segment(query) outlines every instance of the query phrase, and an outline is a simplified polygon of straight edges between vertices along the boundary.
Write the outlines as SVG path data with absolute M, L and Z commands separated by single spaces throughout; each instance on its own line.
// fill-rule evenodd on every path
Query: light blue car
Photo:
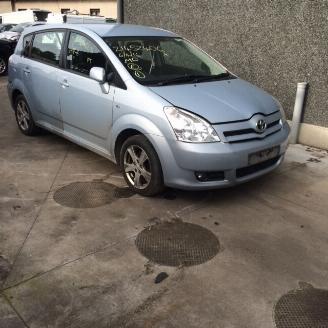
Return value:
M 47 129 L 99 154 L 120 165 L 126 182 L 136 192 L 147 196 L 157 194 L 166 186 L 184 189 L 210 189 L 230 186 L 256 178 L 278 167 L 283 160 L 290 131 L 282 108 L 278 101 L 264 91 L 237 77 L 195 45 L 172 32 L 150 27 L 114 24 L 80 25 L 61 24 L 36 26 L 25 30 L 10 60 L 8 90 L 19 128 L 25 135 L 33 135 L 41 128 Z

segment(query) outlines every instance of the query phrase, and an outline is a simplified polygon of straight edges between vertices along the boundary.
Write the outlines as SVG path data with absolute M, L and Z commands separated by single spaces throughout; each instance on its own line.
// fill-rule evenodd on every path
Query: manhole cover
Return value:
M 171 222 L 165 222 L 153 225 L 148 227 L 138 234 L 136 241 L 136 245 L 141 254 L 142 254 L 151 261 L 160 264 L 170 266 L 177 266 L 182 265 L 189 266 L 203 263 L 211 259 L 219 252 L 220 246 L 219 242 L 215 235 L 210 231 L 198 225 L 176 221 Z
M 308 284 L 304 284 L 301 289 L 291 291 L 281 297 L 275 307 L 274 319 L 277 328 L 328 328 L 328 291 L 314 288 Z
M 74 182 L 57 190 L 54 194 L 54 200 L 58 203 L 63 206 L 74 208 L 92 208 L 101 206 L 110 203 L 114 200 L 118 198 L 124 198 L 131 197 L 133 194 L 126 188 L 118 188 L 108 183 L 102 182 Z

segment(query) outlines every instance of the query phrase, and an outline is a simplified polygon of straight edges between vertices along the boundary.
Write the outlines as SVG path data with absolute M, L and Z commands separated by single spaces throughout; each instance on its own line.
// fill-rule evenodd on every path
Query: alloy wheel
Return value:
M 7 66 L 5 60 L 2 58 L 0 58 L 0 74 L 3 74 L 6 70 Z
M 151 180 L 151 170 L 150 161 L 148 156 L 144 149 L 139 146 L 135 145 L 130 145 L 126 150 L 124 156 L 124 172 L 126 176 L 129 181 L 135 188 L 139 189 L 143 189 L 147 188 Z
M 27 131 L 29 129 L 30 123 L 30 116 L 29 111 L 25 102 L 26 101 L 20 100 L 17 104 L 17 109 L 16 107 L 17 115 L 17 121 L 19 126 L 23 131 Z

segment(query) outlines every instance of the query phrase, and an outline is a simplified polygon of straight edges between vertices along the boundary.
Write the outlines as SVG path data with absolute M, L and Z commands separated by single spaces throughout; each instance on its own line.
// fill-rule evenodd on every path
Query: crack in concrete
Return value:
M 30 328 L 26 321 L 24 319 L 20 314 L 18 311 L 11 302 L 8 297 L 4 293 L 0 292 L 0 297 L 1 295 L 6 302 L 7 302 L 10 307 L 15 313 L 17 316 L 21 321 L 26 328 Z
M 40 215 L 44 205 L 45 204 L 52 189 L 59 173 L 62 168 L 65 161 L 69 152 L 70 145 L 68 145 L 68 147 L 61 163 L 56 173 L 48 192 L 47 191 L 46 196 L 45 198 L 40 206 L 39 210 L 38 210 L 34 220 L 33 221 L 29 230 L 22 244 L 18 250 L 14 258 L 12 265 L 11 270 L 4 281 L 2 283 L 0 287 L 0 291 L 5 289 L 1 289 L 6 283 L 6 282 L 11 273 L 14 268 L 16 262 L 32 231 Z
M 110 244 L 97 249 L 93 251 L 87 253 L 76 258 L 63 263 L 43 272 L 40 272 L 26 279 L 20 281 L 14 284 L 1 289 L 0 288 L 0 292 L 4 292 L 8 290 L 16 287 L 36 278 L 38 278 L 46 274 L 61 268 L 65 266 L 83 259 L 89 256 L 91 256 L 95 254 L 100 253 L 104 251 L 109 248 L 114 247 L 123 243 L 135 237 L 139 234 L 137 233 L 126 238 L 121 241 L 113 243 Z

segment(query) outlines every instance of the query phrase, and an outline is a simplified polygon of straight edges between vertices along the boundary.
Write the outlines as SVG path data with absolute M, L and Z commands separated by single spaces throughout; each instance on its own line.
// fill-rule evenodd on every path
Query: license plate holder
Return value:
M 280 146 L 276 146 L 274 147 L 268 148 L 248 155 L 248 164 L 250 165 L 254 165 L 265 161 L 276 157 L 279 155 L 280 151 Z

